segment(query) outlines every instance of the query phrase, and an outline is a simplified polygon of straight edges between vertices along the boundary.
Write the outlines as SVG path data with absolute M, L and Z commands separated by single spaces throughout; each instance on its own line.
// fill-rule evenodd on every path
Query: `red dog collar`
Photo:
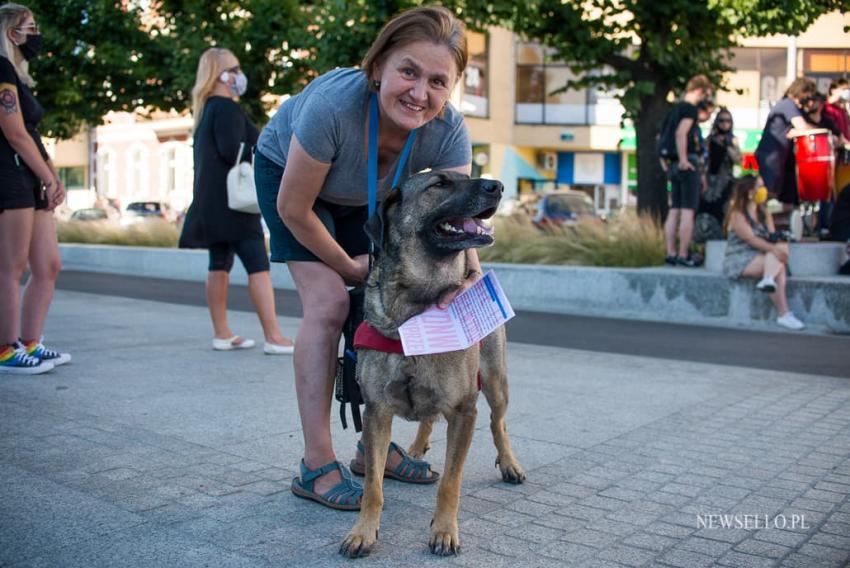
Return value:
M 401 341 L 388 338 L 379 332 L 365 321 L 362 321 L 355 332 L 353 345 L 355 349 L 363 348 L 381 352 L 399 354 L 404 355 Z M 477 385 L 479 392 L 482 387 L 482 378 L 479 371 L 477 378 Z
M 403 347 L 401 341 L 388 338 L 380 333 L 365 321 L 358 326 L 354 336 L 354 349 L 363 348 L 381 352 L 403 354 Z

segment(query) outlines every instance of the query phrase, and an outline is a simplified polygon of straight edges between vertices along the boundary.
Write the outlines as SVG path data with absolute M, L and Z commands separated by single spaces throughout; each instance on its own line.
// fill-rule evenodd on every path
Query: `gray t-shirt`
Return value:
M 357 69 L 341 68 L 329 72 L 315 79 L 300 93 L 286 100 L 261 133 L 257 147 L 264 156 L 285 168 L 291 139 L 294 134 L 307 153 L 318 162 L 330 163 L 331 167 L 319 196 L 322 200 L 341 205 L 365 205 L 368 199 L 366 141 L 366 123 L 369 95 L 365 73 Z M 436 117 L 420 128 L 400 179 L 426 169 L 442 169 L 463 166 L 471 163 L 471 146 L 462 115 L 449 104 L 441 117 Z M 396 169 L 395 163 L 385 177 L 378 180 L 378 195 L 382 197 L 388 188 Z

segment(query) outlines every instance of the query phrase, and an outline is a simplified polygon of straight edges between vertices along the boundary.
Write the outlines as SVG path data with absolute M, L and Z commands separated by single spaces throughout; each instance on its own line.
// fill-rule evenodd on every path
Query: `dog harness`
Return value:
M 368 349 L 380 352 L 404 355 L 402 341 L 389 338 L 379 332 L 364 320 L 358 327 L 355 333 L 353 345 L 354 349 Z M 482 386 L 482 379 L 480 370 L 477 375 L 477 387 L 480 392 Z

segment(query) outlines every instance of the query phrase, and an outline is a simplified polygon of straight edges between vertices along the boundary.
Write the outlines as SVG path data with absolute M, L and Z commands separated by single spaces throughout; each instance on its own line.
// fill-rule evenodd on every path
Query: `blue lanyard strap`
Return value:
M 377 94 L 373 92 L 370 97 L 368 152 L 368 213 L 370 217 L 375 212 L 377 201 L 378 151 L 378 123 L 379 111 Z M 416 136 L 417 130 L 413 129 L 408 136 L 406 143 L 399 157 L 397 167 L 392 182 L 391 188 L 396 187 L 400 179 L 404 167 Z

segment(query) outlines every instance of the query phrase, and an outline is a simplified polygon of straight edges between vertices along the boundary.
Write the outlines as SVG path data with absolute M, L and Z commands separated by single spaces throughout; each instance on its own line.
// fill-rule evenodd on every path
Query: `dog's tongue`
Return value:
M 464 231 L 465 233 L 474 235 L 481 234 L 491 235 L 493 232 L 493 228 L 479 219 L 469 218 L 463 218 L 452 221 L 453 226 Z

